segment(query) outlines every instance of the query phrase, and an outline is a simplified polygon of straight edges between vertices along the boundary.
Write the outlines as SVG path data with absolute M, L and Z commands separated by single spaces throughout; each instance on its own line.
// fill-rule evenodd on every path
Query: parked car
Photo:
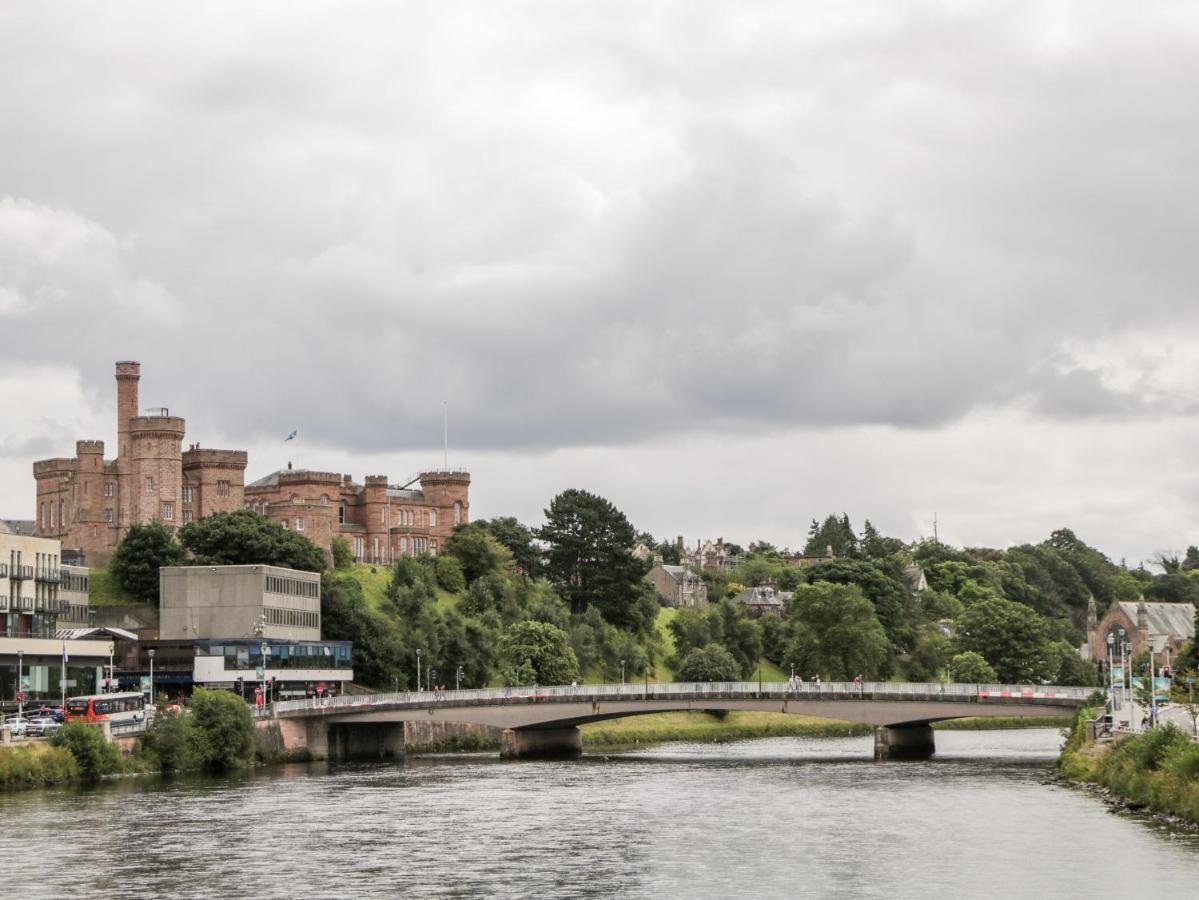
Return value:
M 29 737 L 44 737 L 53 731 L 62 727 L 51 715 L 33 717 L 28 720 L 25 733 Z
M 9 730 L 13 737 L 25 737 L 27 732 L 28 720 L 14 716 L 4 721 L 3 727 Z

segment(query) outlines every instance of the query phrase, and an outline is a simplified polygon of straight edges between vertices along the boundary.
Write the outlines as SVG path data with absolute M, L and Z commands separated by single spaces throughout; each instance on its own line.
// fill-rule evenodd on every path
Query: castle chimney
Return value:
M 135 361 L 118 361 L 115 365 L 115 375 L 117 383 L 118 425 L 118 437 L 117 456 L 126 456 L 129 450 L 129 421 L 138 415 L 138 383 L 140 379 L 140 363 Z

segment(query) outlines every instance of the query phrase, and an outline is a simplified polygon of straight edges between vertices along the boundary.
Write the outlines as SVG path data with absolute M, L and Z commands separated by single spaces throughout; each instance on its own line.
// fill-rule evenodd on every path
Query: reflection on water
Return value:
M 225 779 L 127 780 L 90 789 L 35 791 L 0 797 L 0 893 L 4 896 L 140 896 L 683 897 L 1025 897 L 1190 895 L 1199 876 L 1199 838 L 1108 812 L 1091 797 L 1051 782 L 1059 735 L 1051 729 L 937 733 L 938 756 L 924 763 L 874 763 L 870 738 L 816 739 L 781 738 L 730 744 L 678 744 L 566 762 L 503 762 L 488 756 L 413 759 L 398 765 L 288 767 Z

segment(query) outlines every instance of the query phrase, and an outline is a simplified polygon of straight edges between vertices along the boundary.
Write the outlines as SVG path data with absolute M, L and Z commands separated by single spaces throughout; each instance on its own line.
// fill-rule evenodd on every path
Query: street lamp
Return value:
M 417 667 L 417 682 L 416 689 L 418 693 L 421 691 L 421 675 L 422 671 L 421 666 L 421 649 L 416 649 Z
M 267 686 L 268 680 L 267 671 L 269 663 L 270 648 L 269 644 L 263 642 L 260 647 L 262 660 L 262 695 L 264 707 L 270 701 L 267 691 Z
M 464 673 L 464 669 L 462 665 L 458 665 L 456 670 L 455 677 L 455 687 L 456 691 L 460 690 L 460 684 Z
M 23 710 L 24 697 L 23 682 L 23 650 L 17 650 L 18 662 L 17 688 L 18 712 L 18 719 L 24 719 Z
M 150 704 L 152 708 L 155 704 L 154 666 L 155 651 L 154 647 L 148 650 L 150 675 L 149 675 L 151 684 L 150 689 Z
M 1115 705 L 1114 690 L 1114 684 L 1113 657 L 1115 638 L 1113 633 L 1109 632 L 1106 639 L 1107 649 L 1107 662 L 1109 686 L 1109 711 L 1114 720 Z

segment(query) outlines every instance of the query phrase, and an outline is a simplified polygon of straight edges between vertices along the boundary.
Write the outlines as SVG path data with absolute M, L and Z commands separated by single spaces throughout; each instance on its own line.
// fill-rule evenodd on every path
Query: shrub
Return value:
M 115 745 L 109 742 L 98 727 L 81 722 L 69 722 L 49 738 L 51 745 L 67 749 L 75 759 L 81 775 L 86 778 L 95 780 L 105 775 L 120 771 L 122 767 L 121 756 Z
M 195 763 L 195 737 L 192 730 L 190 718 L 170 711 L 157 713 L 147 730 L 144 740 L 143 746 L 153 758 L 155 766 L 165 774 L 171 774 L 194 767 Z
M 724 646 L 713 642 L 705 647 L 692 649 L 685 657 L 676 675 L 676 682 L 722 682 L 735 681 L 740 678 L 740 668 L 733 656 Z
M 998 679 L 995 671 L 981 655 L 971 650 L 954 656 L 949 663 L 951 676 L 955 682 L 962 683 L 985 684 L 995 683 Z
M 345 537 L 339 536 L 334 536 L 331 542 L 331 552 L 334 569 L 347 569 L 351 567 L 354 560 L 353 551 L 349 541 Z
M 436 578 L 441 587 L 452 593 L 458 593 L 466 589 L 466 581 L 462 565 L 456 557 L 446 555 L 437 558 L 436 567 Z
M 241 698 L 232 693 L 196 688 L 191 705 L 191 725 L 196 753 L 200 766 L 209 771 L 223 771 L 243 766 L 251 759 L 255 748 L 255 728 L 249 708 Z
M 0 748 L 0 790 L 53 784 L 71 779 L 79 775 L 79 766 L 71 752 L 64 747 L 42 745 L 38 746 L 10 747 Z

